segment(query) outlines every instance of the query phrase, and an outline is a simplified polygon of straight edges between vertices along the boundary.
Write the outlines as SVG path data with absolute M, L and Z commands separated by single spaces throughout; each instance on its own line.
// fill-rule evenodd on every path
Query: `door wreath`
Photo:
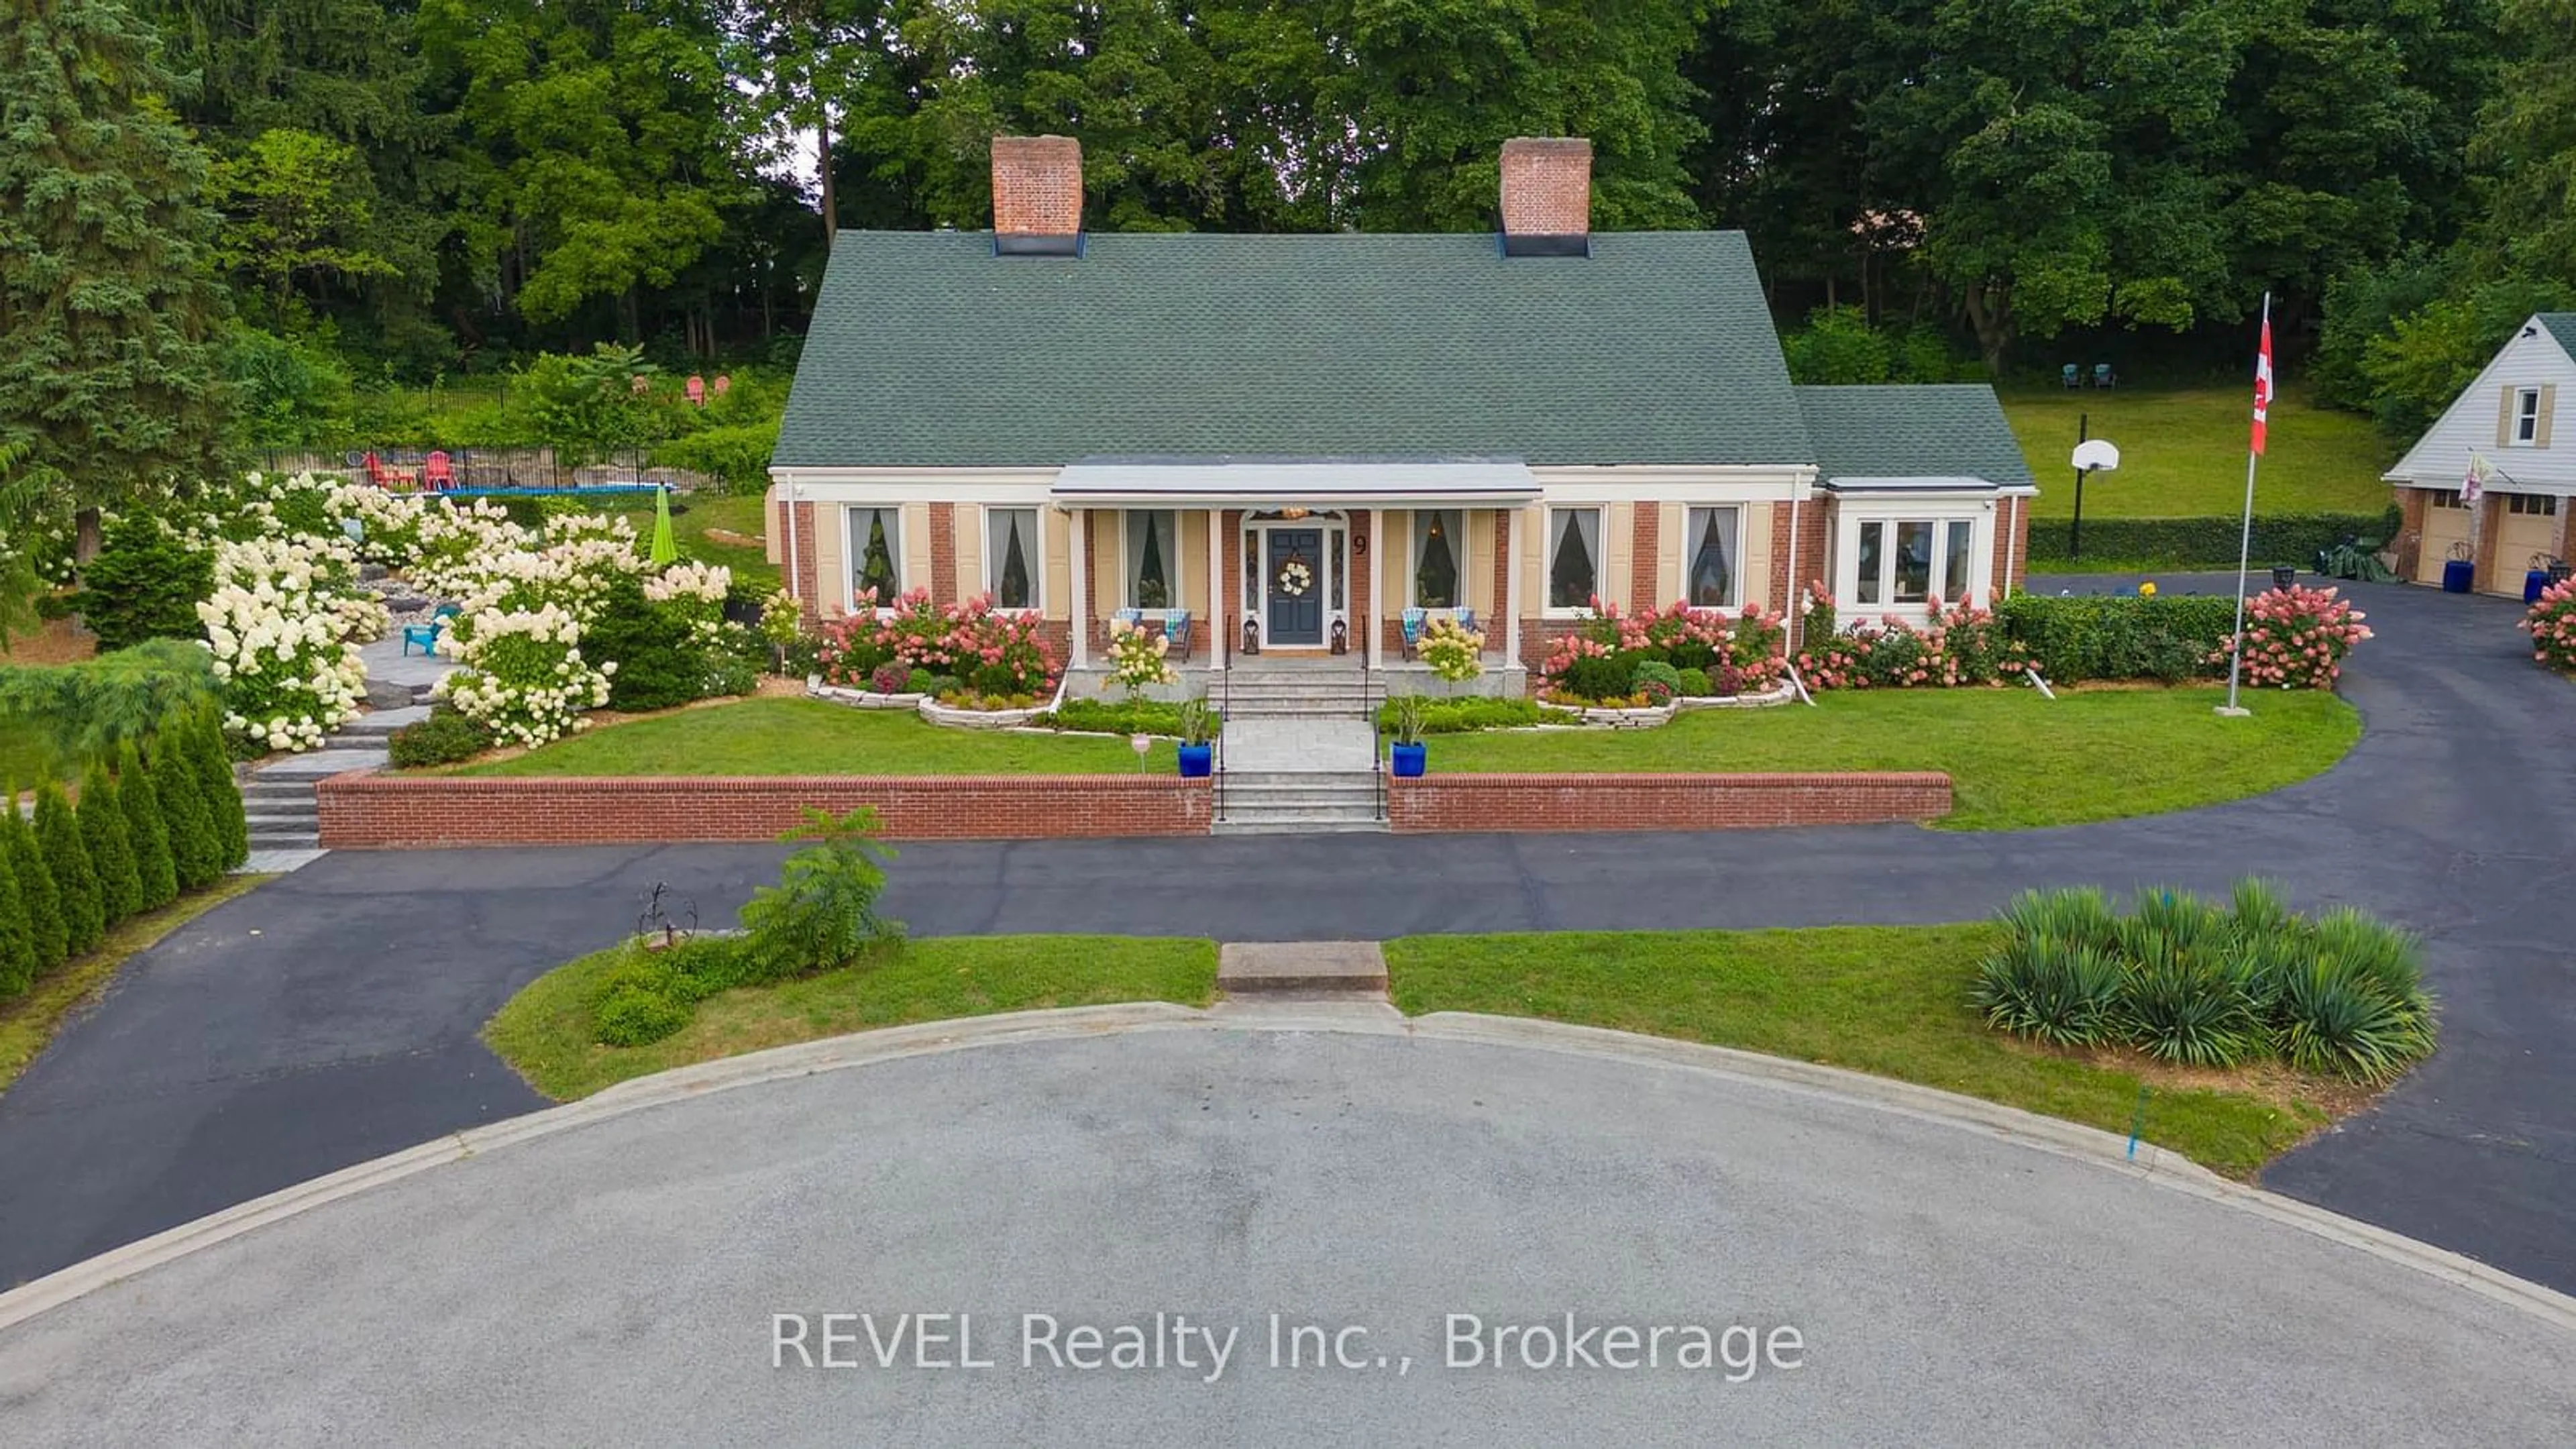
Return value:
M 1281 566 L 1275 582 L 1280 595 L 1290 598 L 1298 598 L 1306 594 L 1312 587 L 1312 571 L 1303 561 L 1292 558 Z

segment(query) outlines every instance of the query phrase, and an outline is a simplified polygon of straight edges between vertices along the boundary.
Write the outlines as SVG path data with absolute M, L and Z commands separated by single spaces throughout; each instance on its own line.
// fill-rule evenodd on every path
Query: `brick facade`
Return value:
M 2029 511 L 2034 499 L 2017 498 L 1998 501 L 1995 512 L 1994 547 L 1991 568 L 1992 590 L 1997 597 L 2020 589 L 2026 575 Z
M 1499 154 L 1502 224 L 1507 235 L 1576 236 L 1589 233 L 1591 144 L 1583 138 L 1520 138 L 1506 139 Z
M 1689 775 L 1649 774 L 1520 775 L 1439 774 L 1387 781 L 1389 827 L 1398 833 L 1509 832 L 1681 831 L 1929 820 L 1948 813 L 1952 803 L 1951 780 L 1945 773 L 1890 773 Z
M 1807 584 L 1826 577 L 1825 560 L 1829 542 L 1826 500 L 1818 496 L 1803 503 L 1776 502 L 1771 505 L 1772 527 L 1770 580 L 1765 603 L 1772 610 L 1789 614 L 1790 646 L 1793 650 L 1803 642 L 1797 638 L 1796 601 Z M 1793 580 L 1790 553 L 1794 514 L 1796 546 Z
M 956 509 L 955 504 L 933 502 L 928 509 L 932 601 L 935 605 L 946 606 L 958 602 L 956 584 L 957 566 Z
M 1634 504 L 1630 577 L 1628 595 L 1630 613 L 1640 613 L 1661 607 L 1667 601 L 1659 599 L 1658 578 L 1660 558 L 1660 504 L 1653 501 L 1640 501 Z
M 823 602 L 817 571 L 818 545 L 815 531 L 819 512 L 816 504 L 800 501 L 791 506 L 794 519 L 793 539 L 795 554 L 792 564 L 796 595 L 802 606 L 802 612 L 809 625 L 820 621 Z
M 1506 611 L 1524 608 L 1524 602 L 1516 598 L 1512 586 L 1515 564 L 1512 534 L 1513 510 L 1498 508 L 1495 512 L 1493 563 L 1493 580 L 1494 618 L 1486 625 L 1488 653 L 1500 658 L 1506 646 L 1507 629 L 1504 622 Z
M 840 814 L 866 804 L 878 808 L 890 839 L 1201 835 L 1211 828 L 1212 796 L 1209 781 L 1145 775 L 950 777 L 641 777 L 635 778 L 394 776 L 355 772 L 324 779 L 317 789 L 321 845 L 338 849 L 675 842 L 770 841 L 799 822 L 801 807 L 812 805 Z
M 1352 623 L 1348 645 L 1351 655 L 1362 655 L 1367 649 L 1365 632 L 1372 617 L 1373 583 L 1375 573 L 1371 524 L 1376 510 L 1355 509 L 1348 516 L 1348 565 L 1350 576 L 1347 585 L 1348 618 Z
M 2395 543 L 2395 571 L 2401 579 L 2412 580 L 2417 577 L 2429 502 L 2429 490 L 2399 487 L 2396 491 L 2401 516 L 2399 533 Z

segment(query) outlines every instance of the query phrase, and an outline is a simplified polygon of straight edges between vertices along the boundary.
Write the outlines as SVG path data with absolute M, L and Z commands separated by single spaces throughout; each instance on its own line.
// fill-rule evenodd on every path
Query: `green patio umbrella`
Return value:
M 656 506 L 654 528 L 650 549 L 650 561 L 657 567 L 667 566 L 678 559 L 678 551 L 674 535 L 670 506 L 670 491 L 667 485 L 656 489 Z

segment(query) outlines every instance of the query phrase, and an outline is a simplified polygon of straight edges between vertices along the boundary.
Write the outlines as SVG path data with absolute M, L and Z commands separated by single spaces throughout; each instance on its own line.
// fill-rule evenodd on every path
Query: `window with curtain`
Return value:
M 1551 508 L 1548 513 L 1548 607 L 1563 609 L 1586 608 L 1598 592 L 1602 519 L 1601 510 L 1594 508 Z
M 1413 514 L 1413 606 L 1429 608 L 1454 608 L 1460 606 L 1464 535 L 1462 510 L 1424 510 Z
M 1738 544 L 1739 510 L 1733 507 L 1694 507 L 1687 510 L 1684 546 L 1684 599 L 1695 608 L 1732 608 L 1737 602 L 1735 558 Z
M 1946 525 L 1946 541 L 1942 595 L 1945 603 L 1956 604 L 1965 598 L 1970 588 L 1970 566 L 1973 554 L 1973 523 L 1966 520 L 1951 520 Z
M 1893 601 L 1902 604 L 1923 603 L 1929 591 L 1932 574 L 1933 525 L 1928 521 L 1901 521 L 1896 526 L 1896 550 Z
M 902 550 L 900 510 L 895 507 L 847 508 L 848 542 L 845 555 L 850 572 L 852 600 L 873 589 L 878 606 L 891 606 L 901 593 L 901 566 Z
M 1859 525 L 1855 603 L 1869 605 L 1879 604 L 1882 600 L 1882 573 L 1885 524 L 1869 520 Z
M 1171 510 L 1130 510 L 1125 513 L 1126 539 L 1126 608 L 1162 610 L 1179 606 L 1179 553 L 1177 545 L 1177 514 Z
M 1039 607 L 1039 553 L 1040 539 L 1038 510 L 1031 508 L 992 508 L 985 511 L 987 558 L 986 579 L 995 607 L 1007 609 L 1034 609 Z

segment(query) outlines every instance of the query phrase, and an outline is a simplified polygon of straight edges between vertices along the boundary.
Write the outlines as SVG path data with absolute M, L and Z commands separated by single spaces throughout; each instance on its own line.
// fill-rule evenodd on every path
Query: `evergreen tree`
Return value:
M 28 471 L 51 494 L 84 509 L 115 503 L 160 478 L 203 476 L 216 458 L 223 418 L 215 337 L 225 311 L 208 249 L 215 217 L 201 202 L 208 160 L 170 113 L 166 98 L 175 88 L 150 27 L 113 0 L 14 0 L 0 27 L 0 259 L 0 437 L 21 436 L 33 449 Z
M 248 834 L 243 800 L 223 738 L 219 720 L 212 712 L 202 712 L 186 731 L 190 747 L 188 756 L 198 777 L 217 847 L 220 869 L 227 870 L 242 866 L 248 859 Z
M 136 747 L 130 741 L 120 751 L 117 770 L 118 796 L 133 849 L 140 890 L 140 909 L 148 911 L 168 904 L 177 897 L 178 884 L 167 819 L 161 799 Z
M 140 910 L 143 891 L 138 865 L 123 806 L 113 778 L 103 764 L 93 763 L 84 775 L 77 812 L 77 822 L 99 884 L 103 932 Z
M 35 960 L 26 913 L 18 904 L 21 898 L 11 860 L 11 852 L 0 850 L 0 999 L 23 993 L 35 978 Z
M 176 728 L 164 730 L 153 739 L 148 768 L 167 823 L 176 880 L 179 890 L 192 891 L 213 883 L 222 873 L 221 850 L 196 771 L 183 746 L 183 738 Z
M 8 807 L 0 813 L 0 850 L 5 850 L 17 889 L 18 908 L 15 913 L 24 921 L 35 974 L 42 975 L 60 966 L 68 957 L 67 935 L 57 888 L 43 859 L 30 823 L 17 809 L 15 786 L 10 784 L 0 798 Z
M 34 822 L 35 834 L 56 888 L 65 927 L 67 954 L 75 956 L 95 948 L 104 934 L 104 919 L 98 880 L 75 815 L 58 784 L 47 783 L 38 793 Z

